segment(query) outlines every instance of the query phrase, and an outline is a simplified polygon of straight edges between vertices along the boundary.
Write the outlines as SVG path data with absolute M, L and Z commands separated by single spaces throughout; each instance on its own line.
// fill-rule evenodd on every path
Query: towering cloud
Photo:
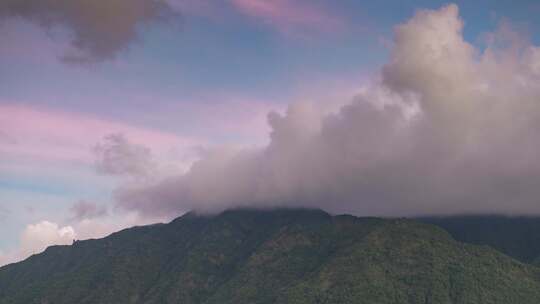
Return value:
M 85 0 L 5 0 L 0 2 L 0 21 L 7 18 L 18 17 L 29 21 L 47 29 L 57 26 L 67 27 L 72 33 L 72 45 L 74 49 L 62 58 L 71 62 L 79 62 L 98 61 L 114 57 L 116 53 L 126 48 L 131 42 L 137 38 L 137 26 L 166 19 L 175 14 L 164 0 L 109 0 L 105 1 Z
M 540 213 L 540 206 L 537 202 L 540 195 L 540 140 L 536 134 L 540 127 L 540 48 L 528 43 L 513 43 L 517 34 L 507 29 L 493 33 L 487 49 L 480 51 L 465 41 L 462 34 L 463 22 L 459 17 L 457 5 L 449 5 L 438 10 L 421 10 L 407 22 L 396 27 L 393 48 L 388 63 L 382 68 L 381 77 L 335 114 L 323 115 L 316 106 L 303 104 L 292 105 L 284 116 L 272 112 L 268 118 L 272 128 L 271 143 L 263 149 L 236 151 L 215 151 L 195 164 L 187 174 L 171 178 L 150 186 L 123 188 L 116 193 L 118 207 L 149 215 L 172 215 L 191 209 L 209 212 L 240 206 L 268 207 L 273 206 L 295 206 L 320 207 L 333 212 L 350 212 L 362 215 L 384 215 L 389 216 L 473 212 Z

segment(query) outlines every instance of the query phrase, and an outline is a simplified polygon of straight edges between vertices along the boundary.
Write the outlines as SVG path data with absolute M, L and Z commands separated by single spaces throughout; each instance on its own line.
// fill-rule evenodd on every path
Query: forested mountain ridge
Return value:
M 536 263 L 540 262 L 540 217 L 513 216 L 491 215 L 461 215 L 459 216 L 445 216 L 417 218 L 423 222 L 436 225 L 446 230 L 458 241 L 480 245 L 488 245 L 508 255 L 526 263 Z
M 540 269 L 507 256 L 487 246 L 470 245 L 456 241 L 443 228 L 413 220 L 365 218 L 349 216 L 332 216 L 320 210 L 279 209 L 266 211 L 248 210 L 230 210 L 215 216 L 201 216 L 189 213 L 169 223 L 127 229 L 98 240 L 79 241 L 71 246 L 54 246 L 22 262 L 0 267 L 0 303 L 214 303 L 469 303 L 540 303 Z

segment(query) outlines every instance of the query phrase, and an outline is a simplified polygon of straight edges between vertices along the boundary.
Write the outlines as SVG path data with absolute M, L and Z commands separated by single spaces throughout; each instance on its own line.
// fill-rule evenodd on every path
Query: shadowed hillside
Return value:
M 446 232 L 438 227 L 410 220 L 387 220 L 346 216 L 331 216 L 319 210 L 274 210 L 270 211 L 232 210 L 209 218 L 189 213 L 169 223 L 128 229 L 98 240 L 80 241 L 71 246 L 55 246 L 22 262 L 0 268 L 0 303 L 236 303 L 519 303 L 540 303 L 540 271 L 534 266 L 523 264 L 488 247 L 464 244 L 456 241 Z
M 463 216 L 435 217 L 420 218 L 419 220 L 423 222 L 436 225 L 446 230 L 458 241 L 480 245 L 488 245 L 502 252 L 523 262 L 528 263 L 540 262 L 540 218 L 536 217 L 521 217 L 470 215 Z

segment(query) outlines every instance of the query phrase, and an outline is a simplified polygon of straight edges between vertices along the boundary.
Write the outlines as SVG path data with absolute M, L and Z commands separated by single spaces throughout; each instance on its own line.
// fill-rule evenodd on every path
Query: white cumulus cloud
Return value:
M 270 145 L 261 149 L 210 153 L 192 166 L 189 172 L 143 187 L 124 187 L 115 193 L 118 207 L 150 216 L 174 215 L 190 209 L 213 212 L 232 207 L 244 206 L 259 207 L 286 206 L 318 207 L 334 212 L 349 212 L 361 215 L 382 215 L 389 216 L 477 212 L 498 213 L 540 213 L 538 202 L 540 175 L 540 141 L 537 135 L 540 125 L 540 48 L 522 39 L 513 39 L 520 35 L 507 26 L 490 34 L 491 42 L 482 51 L 466 41 L 462 33 L 464 25 L 456 5 L 451 4 L 436 10 L 420 10 L 410 20 L 396 27 L 390 58 L 373 82 L 335 114 L 323 114 L 308 103 L 291 105 L 285 116 L 273 113 L 268 116 L 272 129 Z
M 37 223 L 27 225 L 20 237 L 20 243 L 18 248 L 4 253 L 0 252 L 0 265 L 2 265 L 24 259 L 31 255 L 39 253 L 45 250 L 48 246 L 57 245 L 70 245 L 77 236 L 72 226 L 65 226 L 61 227 L 56 223 L 44 220 Z

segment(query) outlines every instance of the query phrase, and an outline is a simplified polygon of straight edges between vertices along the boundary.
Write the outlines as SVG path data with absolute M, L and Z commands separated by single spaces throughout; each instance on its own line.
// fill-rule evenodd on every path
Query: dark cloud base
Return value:
M 137 31 L 139 26 L 159 21 L 170 20 L 179 16 L 164 0 L 109 0 L 105 1 L 87 0 L 5 0 L 0 2 L 0 19 L 12 18 L 16 17 L 32 22 L 46 29 L 50 29 L 55 26 L 60 26 L 68 29 L 73 33 L 71 43 L 73 49 L 66 52 L 62 58 L 65 62 L 78 63 L 97 62 L 114 58 L 117 53 L 126 49 L 138 36 Z

